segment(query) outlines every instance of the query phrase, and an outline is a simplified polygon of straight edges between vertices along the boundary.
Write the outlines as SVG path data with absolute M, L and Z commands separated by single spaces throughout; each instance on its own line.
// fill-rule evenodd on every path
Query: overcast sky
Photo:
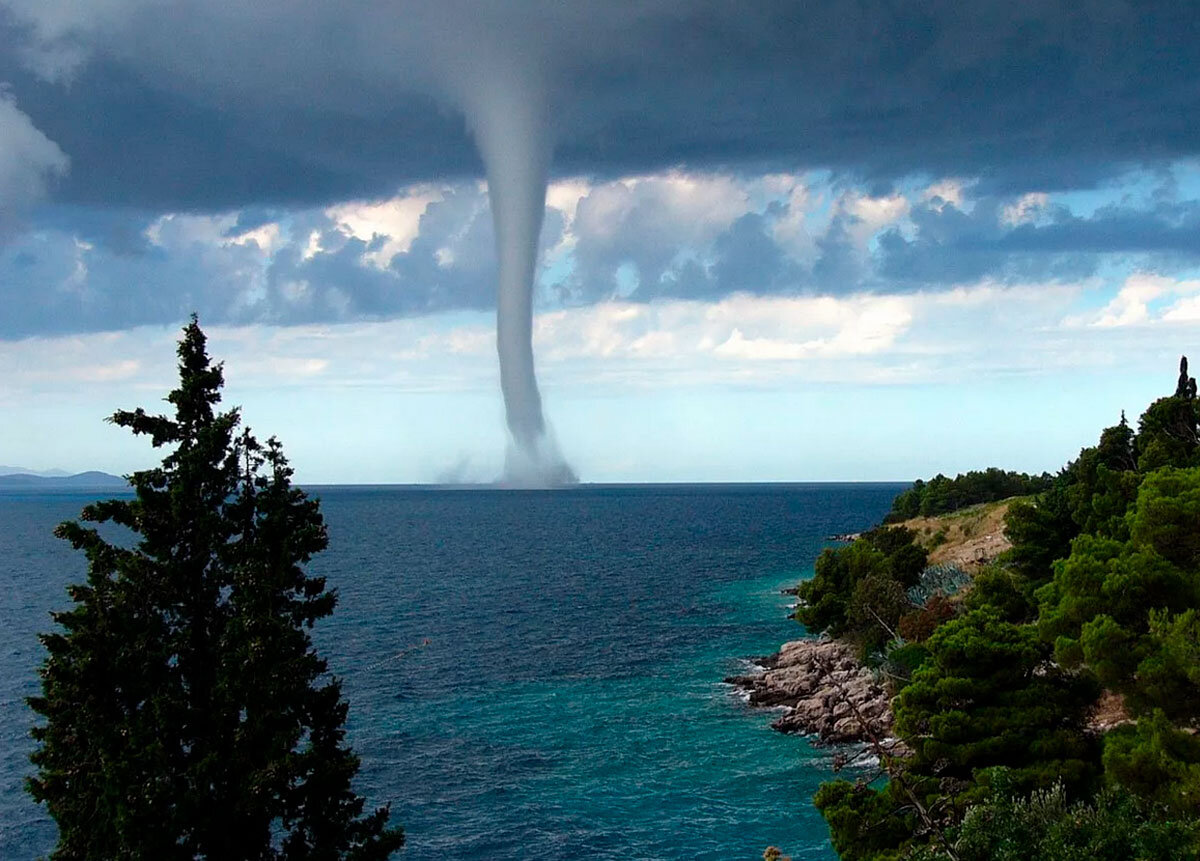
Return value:
M 492 480 L 500 471 L 506 445 L 494 350 L 495 262 L 492 221 L 470 119 L 483 92 L 536 103 L 554 152 L 536 293 L 535 350 L 549 417 L 562 450 L 584 481 L 905 479 L 986 466 L 1054 470 L 1118 418 L 1173 390 L 1178 358 L 1200 342 L 1200 16 L 1180 2 L 745 3 L 713 0 L 291 3 L 280 0 L 0 0 L 0 463 L 124 472 L 150 464 L 154 453 L 100 420 L 117 408 L 154 405 L 173 383 L 173 343 L 187 314 L 196 310 L 227 370 L 228 396 L 258 433 L 280 435 L 302 481 Z

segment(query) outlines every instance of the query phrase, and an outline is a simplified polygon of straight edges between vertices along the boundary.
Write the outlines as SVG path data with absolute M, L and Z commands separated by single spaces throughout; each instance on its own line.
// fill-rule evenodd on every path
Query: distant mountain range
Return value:
M 67 477 L 71 475 L 68 471 L 60 469 L 38 470 L 15 466 L 0 465 L 0 475 L 19 474 L 23 474 L 46 477 Z
M 41 474 L 14 468 L 0 466 L 0 489 L 116 489 L 128 487 L 124 478 L 99 471 L 88 471 L 72 475 L 59 470 L 49 471 Z

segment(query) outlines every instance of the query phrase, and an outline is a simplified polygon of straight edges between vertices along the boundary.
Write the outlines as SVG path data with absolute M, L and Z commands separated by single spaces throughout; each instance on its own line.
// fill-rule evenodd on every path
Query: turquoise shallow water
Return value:
M 339 610 L 315 634 L 351 701 L 350 736 L 363 759 L 359 788 L 376 803 L 388 801 L 410 837 L 402 858 L 413 859 L 756 859 L 772 843 L 798 859 L 832 859 L 824 824 L 808 802 L 819 781 L 828 777 L 828 757 L 803 739 L 771 732 L 769 712 L 751 710 L 720 680 L 801 631 L 786 615 L 788 598 L 779 591 L 807 574 L 827 534 L 858 529 L 878 520 L 901 485 L 820 485 L 597 487 L 545 493 L 394 488 L 315 488 L 331 528 L 331 549 L 313 564 L 341 593 Z M 0 720 L 0 858 L 30 858 L 53 845 L 54 827 L 22 793 L 31 717 L 21 699 L 36 689 L 37 631 L 46 627 L 48 610 L 64 605 L 63 585 L 83 575 L 82 562 L 48 535 L 54 523 L 77 512 L 87 496 L 0 494 Z

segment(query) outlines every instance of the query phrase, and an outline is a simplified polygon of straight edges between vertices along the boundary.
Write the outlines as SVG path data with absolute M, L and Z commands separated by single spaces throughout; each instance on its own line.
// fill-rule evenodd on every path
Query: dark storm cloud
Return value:
M 530 65 L 551 94 L 558 174 L 613 174 L 683 164 L 696 168 L 828 167 L 879 182 L 915 171 L 980 177 L 988 194 L 1087 186 L 1121 166 L 1191 155 L 1199 152 L 1200 18 L 1187 3 L 1055 2 L 823 3 L 656 0 L 634 4 L 580 2 L 296 4 L 267 0 L 248 6 L 212 0 L 164 5 L 115 0 L 85 12 L 59 1 L 3 0 L 10 9 L 0 51 L 0 78 L 10 82 L 20 107 L 71 158 L 71 172 L 57 190 L 59 200 L 178 209 L 213 209 L 256 204 L 298 204 L 386 194 L 404 182 L 479 173 L 479 163 L 444 79 L 471 80 L 463 72 L 495 43 Z
M 710 212 L 704 200 L 679 203 L 663 182 L 597 184 L 578 204 L 569 263 L 547 276 L 555 300 L 574 305 L 610 298 L 713 298 L 735 291 L 763 294 L 919 289 L 988 277 L 1003 280 L 1075 278 L 1096 272 L 1104 254 L 1193 264 L 1200 251 L 1200 204 L 1180 198 L 1168 170 L 1151 200 L 1124 201 L 1082 216 L 1052 202 L 1024 220 L 1008 215 L 1022 192 L 1090 188 L 1134 167 L 1149 176 L 1174 160 L 1200 154 L 1200 17 L 1184 3 L 1060 2 L 729 2 L 725 0 L 643 0 L 635 4 L 575 0 L 312 2 L 220 0 L 0 0 L 0 241 L 0 338 L 173 322 L 195 309 L 214 322 L 297 322 L 370 319 L 495 306 L 493 222 L 473 179 L 483 174 L 464 112 L 498 75 L 503 93 L 544 100 L 555 174 L 606 178 L 679 166 L 711 178 L 828 168 L 831 198 L 847 190 L 880 197 L 908 187 L 911 176 L 971 178 L 964 201 L 910 199 L 909 215 L 876 231 L 838 203 L 800 252 L 778 230 L 794 203 L 758 200 L 732 212 Z M 405 184 L 438 179 L 442 197 L 428 206 L 412 244 L 381 267 L 368 260 L 387 241 L 353 236 L 318 207 L 347 200 L 388 197 Z M 163 212 L 232 213 L 206 241 L 146 232 Z M 286 235 L 271 254 L 232 239 L 277 221 Z M 567 225 L 563 213 L 550 209 L 542 233 L 543 249 L 556 245 Z M 27 218 L 27 208 L 44 195 L 51 203 Z

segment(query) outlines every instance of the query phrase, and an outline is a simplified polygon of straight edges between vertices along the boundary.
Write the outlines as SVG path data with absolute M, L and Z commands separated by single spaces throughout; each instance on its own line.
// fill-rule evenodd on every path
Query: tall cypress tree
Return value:
M 54 858 L 384 859 L 403 844 L 403 832 L 387 826 L 387 807 L 363 815 L 364 801 L 350 787 L 360 762 L 343 739 L 347 705 L 307 633 L 315 621 L 332 613 L 337 596 L 302 567 L 328 544 L 319 504 L 291 485 L 291 471 L 276 440 L 261 444 L 240 424 L 238 411 L 217 412 L 224 373 L 208 358 L 204 336 L 194 316 L 178 347 L 180 384 L 168 397 L 174 416 L 151 415 L 142 410 L 116 412 L 111 421 L 170 449 L 159 467 L 132 475 L 135 498 L 94 503 L 55 531 L 89 558 L 88 582 L 69 587 L 73 608 L 52 615 L 62 630 L 43 636 L 42 695 L 28 702 L 46 721 L 34 729 L 36 773 L 27 786 L 60 826 Z M 115 543 L 92 524 L 111 524 L 131 530 L 137 541 Z
M 1175 396 L 1191 399 L 1195 399 L 1197 391 L 1195 379 L 1189 376 L 1188 369 L 1188 362 L 1186 356 L 1182 356 L 1180 362 L 1180 372 Z

